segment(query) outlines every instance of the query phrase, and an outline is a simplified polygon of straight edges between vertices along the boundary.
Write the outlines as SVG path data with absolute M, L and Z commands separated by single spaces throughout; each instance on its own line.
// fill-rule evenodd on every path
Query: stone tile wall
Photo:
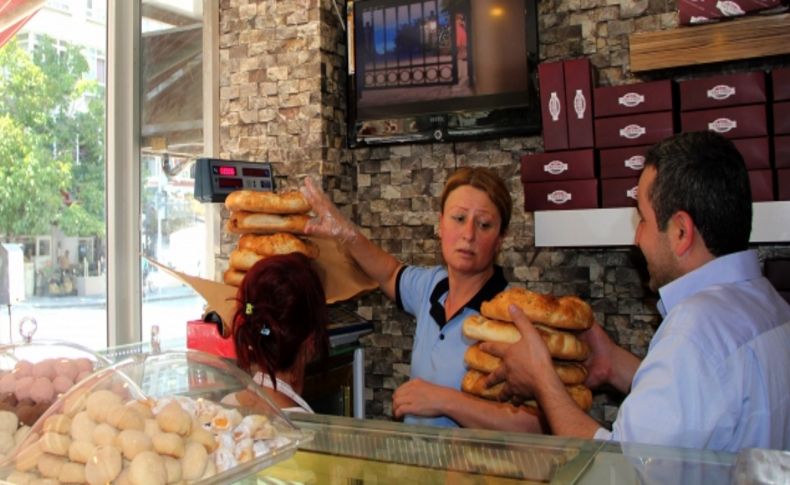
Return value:
M 349 150 L 345 148 L 345 37 L 330 0 L 221 0 L 221 157 L 271 161 L 282 186 L 293 185 L 306 173 L 322 178 L 327 191 L 346 213 L 358 223 L 367 236 L 407 264 L 432 265 L 441 262 L 436 232 L 438 197 L 446 177 L 459 166 L 480 165 L 494 168 L 510 185 L 515 209 L 508 236 L 498 260 L 511 282 L 537 291 L 579 295 L 592 303 L 598 319 L 616 340 L 638 355 L 644 355 L 659 320 L 655 307 L 656 297 L 647 290 L 644 264 L 636 248 L 535 249 L 533 214 L 524 212 L 518 161 L 521 154 L 543 150 L 540 136 L 462 143 L 407 145 Z M 540 61 L 589 56 L 598 73 L 598 85 L 614 85 L 638 81 L 628 68 L 628 35 L 632 32 L 676 27 L 675 1 L 660 0 L 540 0 Z M 375 333 L 363 339 L 366 352 L 366 416 L 390 420 L 392 391 L 407 380 L 415 322 L 377 292 L 346 304 L 375 323 Z M 682 70 L 684 77 L 788 63 L 785 58 Z M 592 415 L 606 423 L 614 419 L 621 396 L 598 393 Z M 759 247 L 762 257 L 790 256 L 790 244 Z M 232 238 L 226 235 L 217 257 L 221 260 L 228 254 Z M 678 72 L 655 72 L 641 79 L 679 77 Z

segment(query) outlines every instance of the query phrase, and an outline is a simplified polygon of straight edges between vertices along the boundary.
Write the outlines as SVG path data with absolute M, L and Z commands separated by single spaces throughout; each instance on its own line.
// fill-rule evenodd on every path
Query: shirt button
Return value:
M 444 334 L 440 334 L 440 340 L 444 340 L 445 339 L 445 335 Z

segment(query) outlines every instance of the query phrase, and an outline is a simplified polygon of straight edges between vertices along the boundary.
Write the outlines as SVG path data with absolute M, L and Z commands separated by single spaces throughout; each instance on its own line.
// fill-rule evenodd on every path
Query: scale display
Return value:
M 244 189 L 248 190 L 273 191 L 275 187 L 271 164 L 267 162 L 256 162 L 238 161 L 209 158 L 201 158 L 196 161 L 195 184 L 194 197 L 201 202 L 224 202 L 228 194 L 234 191 Z

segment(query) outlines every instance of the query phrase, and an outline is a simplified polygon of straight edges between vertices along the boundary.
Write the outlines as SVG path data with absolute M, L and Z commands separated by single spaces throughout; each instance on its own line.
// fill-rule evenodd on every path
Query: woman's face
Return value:
M 465 184 L 453 190 L 446 199 L 439 225 L 439 232 L 443 257 L 448 267 L 462 273 L 473 274 L 485 271 L 492 267 L 496 254 L 501 246 L 502 239 L 500 235 L 501 217 L 496 207 L 485 192 Z

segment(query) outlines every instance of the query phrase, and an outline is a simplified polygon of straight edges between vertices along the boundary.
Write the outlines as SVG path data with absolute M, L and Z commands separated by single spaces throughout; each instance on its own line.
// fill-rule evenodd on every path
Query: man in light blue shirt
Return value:
M 608 383 L 627 395 L 609 432 L 575 406 L 552 370 L 550 357 L 535 329 L 518 309 L 510 308 L 523 339 L 514 345 L 485 344 L 484 349 L 503 357 L 504 363 L 489 379 L 489 385 L 505 379 L 510 393 L 536 396 L 554 434 L 685 447 L 733 451 L 748 447 L 790 449 L 790 307 L 762 275 L 756 253 L 747 249 L 753 216 L 748 176 L 742 158 L 732 143 L 714 132 L 681 133 L 656 145 L 649 153 L 638 187 L 638 210 L 640 218 L 635 241 L 647 260 L 651 288 L 660 294 L 658 309 L 664 318 L 642 361 L 614 343 L 597 324 L 582 336 L 590 345 L 593 355 L 588 361 L 590 387 Z

